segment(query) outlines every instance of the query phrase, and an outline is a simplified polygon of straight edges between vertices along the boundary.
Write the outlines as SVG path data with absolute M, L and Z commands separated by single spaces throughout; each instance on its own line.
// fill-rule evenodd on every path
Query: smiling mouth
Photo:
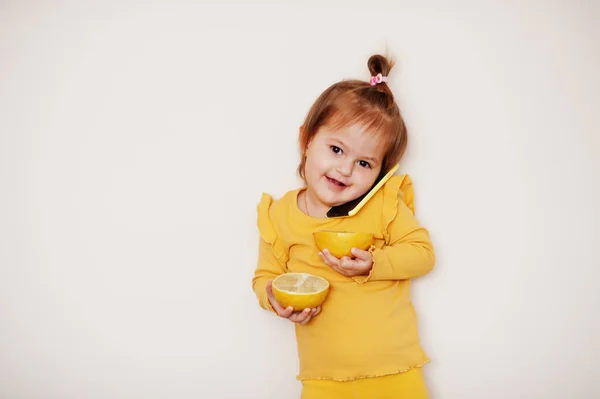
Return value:
M 343 188 L 347 186 L 343 183 L 337 180 L 326 176 L 327 180 L 331 183 L 337 186 Z

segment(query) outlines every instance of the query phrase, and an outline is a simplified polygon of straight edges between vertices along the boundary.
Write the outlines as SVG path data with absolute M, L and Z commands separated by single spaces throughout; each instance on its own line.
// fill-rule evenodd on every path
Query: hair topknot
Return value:
M 383 56 L 378 54 L 375 54 L 370 57 L 367 64 L 369 70 L 372 76 L 374 76 L 380 73 L 384 76 L 388 76 L 390 72 L 394 65 L 394 61 L 390 60 Z

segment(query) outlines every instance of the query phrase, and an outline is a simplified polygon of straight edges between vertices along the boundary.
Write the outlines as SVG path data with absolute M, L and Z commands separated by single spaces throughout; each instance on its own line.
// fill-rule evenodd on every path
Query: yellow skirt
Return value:
M 301 399 L 415 399 L 428 399 L 429 397 L 421 368 L 416 368 L 407 372 L 380 377 L 359 379 L 346 382 L 342 382 L 330 380 L 307 380 L 301 381 L 303 385 Z

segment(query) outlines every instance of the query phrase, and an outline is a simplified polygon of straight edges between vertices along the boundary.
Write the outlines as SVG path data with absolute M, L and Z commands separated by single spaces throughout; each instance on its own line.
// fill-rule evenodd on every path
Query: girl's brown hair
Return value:
M 325 90 L 317 99 L 310 109 L 300 130 L 299 143 L 302 156 L 298 171 L 299 175 L 304 179 L 305 158 L 304 154 L 310 142 L 321 127 L 326 125 L 337 130 L 357 123 L 364 127 L 365 131 L 376 135 L 384 149 L 382 172 L 387 172 L 391 167 L 399 162 L 407 147 L 407 130 L 398 106 L 388 85 L 384 82 L 374 85 L 367 82 L 356 80 L 346 80 L 334 84 Z M 376 54 L 370 57 L 367 64 L 371 75 L 375 76 L 380 73 L 386 78 L 395 63 L 381 55 Z

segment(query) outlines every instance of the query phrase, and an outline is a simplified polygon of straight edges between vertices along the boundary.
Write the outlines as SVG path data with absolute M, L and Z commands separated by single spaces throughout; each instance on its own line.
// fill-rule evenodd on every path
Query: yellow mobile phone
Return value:
M 344 204 L 330 208 L 330 209 L 327 213 L 327 217 L 330 218 L 355 215 L 382 186 L 390 179 L 399 168 L 399 164 L 397 164 L 386 173 L 382 172 L 377 179 L 372 187 L 368 192 L 354 200 Z

